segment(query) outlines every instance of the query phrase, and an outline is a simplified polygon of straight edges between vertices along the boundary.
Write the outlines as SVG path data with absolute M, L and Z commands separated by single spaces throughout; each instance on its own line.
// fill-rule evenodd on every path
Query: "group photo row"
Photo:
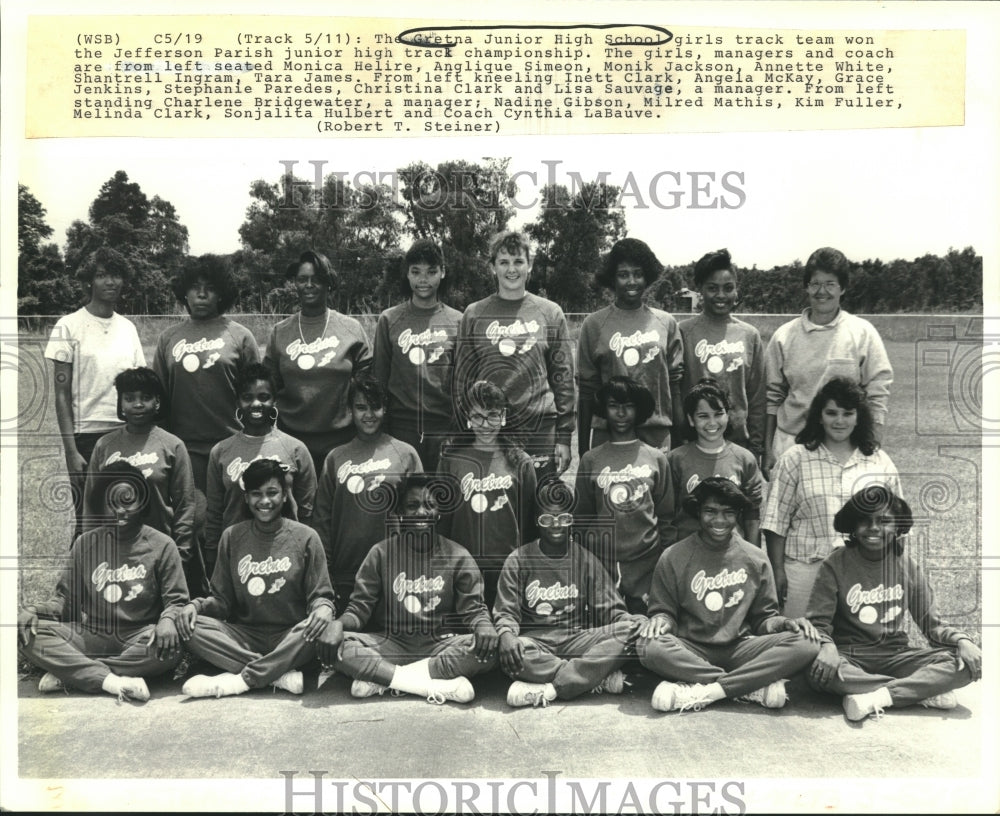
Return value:
M 535 260 L 529 236 L 509 229 L 493 236 L 486 260 L 496 291 L 460 311 L 448 305 L 448 288 L 462 272 L 447 267 L 441 244 L 423 237 L 411 243 L 391 279 L 403 299 L 379 314 L 373 331 L 331 305 L 338 287 L 338 266 L 318 247 L 303 249 L 284 271 L 298 310 L 270 326 L 265 343 L 227 314 L 239 295 L 231 267 L 219 256 L 191 257 L 169 284 L 185 315 L 161 329 L 149 360 L 135 324 L 116 309 L 133 272 L 128 259 L 107 245 L 92 252 L 76 273 L 88 297 L 83 307 L 58 319 L 44 347 L 74 513 L 70 531 L 54 526 L 47 546 L 66 563 L 50 597 L 22 598 L 18 619 L 20 656 L 39 673 L 39 692 L 75 689 L 141 702 L 151 698 L 145 678 L 170 673 L 187 698 L 223 697 L 265 688 L 306 695 L 338 673 L 350 679 L 351 696 L 416 695 L 436 704 L 473 702 L 475 676 L 497 671 L 509 678 L 507 705 L 543 707 L 592 692 L 622 695 L 641 672 L 656 679 L 649 705 L 657 712 L 690 712 L 727 698 L 782 709 L 788 681 L 798 676 L 856 722 L 908 706 L 954 710 L 956 690 L 981 678 L 983 656 L 971 632 L 943 620 L 925 570 L 908 549 L 911 529 L 926 523 L 884 442 L 893 421 L 894 370 L 883 339 L 871 322 L 842 308 L 855 265 L 832 246 L 812 251 L 796 284 L 804 311 L 767 334 L 739 316 L 740 272 L 726 248 L 705 253 L 693 266 L 687 288 L 699 311 L 679 318 L 652 304 L 648 294 L 664 267 L 644 240 L 615 240 L 592 277 L 608 300 L 572 331 L 560 304 L 528 290 Z

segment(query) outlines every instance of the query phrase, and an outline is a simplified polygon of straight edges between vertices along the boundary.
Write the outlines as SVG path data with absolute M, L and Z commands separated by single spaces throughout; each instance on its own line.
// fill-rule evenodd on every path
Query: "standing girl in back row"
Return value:
M 728 412 L 729 440 L 750 450 L 759 461 L 763 451 L 765 425 L 766 387 L 764 360 L 764 346 L 759 332 L 755 327 L 734 317 L 732 313 L 740 301 L 736 274 L 728 249 L 720 249 L 703 256 L 694 267 L 694 286 L 701 298 L 702 310 L 699 315 L 682 321 L 679 325 L 684 351 L 684 375 L 681 392 L 686 395 L 701 379 L 711 378 L 721 385 L 729 396 L 730 406 Z

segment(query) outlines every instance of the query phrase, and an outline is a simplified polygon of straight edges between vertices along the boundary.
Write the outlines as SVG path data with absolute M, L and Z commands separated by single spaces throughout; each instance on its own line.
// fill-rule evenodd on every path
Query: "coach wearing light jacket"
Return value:
M 889 391 L 893 378 L 893 371 L 881 337 L 868 321 L 844 311 L 839 304 L 848 284 L 850 263 L 839 250 L 827 247 L 814 251 L 805 265 L 803 280 L 809 299 L 809 307 L 797 318 L 779 327 L 768 344 L 765 355 L 767 401 L 763 472 L 767 477 L 779 456 L 794 443 L 795 435 L 803 429 L 811 401 L 821 386 L 835 376 L 842 376 L 860 384 L 866 390 L 875 423 L 876 437 L 880 439 L 887 414 Z

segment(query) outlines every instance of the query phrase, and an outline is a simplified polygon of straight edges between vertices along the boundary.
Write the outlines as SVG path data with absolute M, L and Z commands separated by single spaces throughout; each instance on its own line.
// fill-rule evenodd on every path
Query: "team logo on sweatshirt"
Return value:
M 731 606 L 739 602 L 726 603 L 724 597 L 724 591 L 731 587 L 741 585 L 747 581 L 748 575 L 746 569 L 741 567 L 737 570 L 731 570 L 724 568 L 718 573 L 709 577 L 704 570 L 699 570 L 692 579 L 690 586 L 698 601 L 702 601 L 709 611 L 718 611 L 725 606 Z M 742 599 L 743 590 L 739 589 L 731 598 L 739 594 Z
M 498 476 L 492 472 L 482 478 L 475 478 L 471 472 L 464 475 L 461 481 L 461 487 L 464 499 L 476 513 L 483 513 L 488 510 L 495 512 L 508 504 L 508 499 L 505 492 L 501 492 L 491 508 L 486 492 L 491 491 L 505 491 L 511 489 L 513 485 L 513 479 L 511 475 Z
M 341 342 L 339 338 L 335 336 L 320 337 L 308 344 L 300 338 L 295 339 L 286 347 L 286 351 L 291 361 L 296 362 L 299 368 L 305 370 L 311 369 L 318 365 L 322 367 L 334 359 Z M 322 354 L 317 364 L 316 357 Z
M 171 352 L 175 362 L 179 362 L 188 373 L 193 373 L 200 368 L 205 369 L 209 368 L 221 358 L 219 351 L 225 347 L 225 339 L 220 337 L 210 341 L 204 337 L 196 341 L 192 342 L 181 340 L 176 343 Z M 200 356 L 201 352 L 211 352 L 203 362 Z
M 147 453 L 138 452 L 129 456 L 123 456 L 120 451 L 115 451 L 108 456 L 104 463 L 104 467 L 118 461 L 124 461 L 140 469 L 144 477 L 148 478 L 153 472 L 153 468 L 142 466 L 149 465 L 156 465 L 159 461 L 159 456 L 155 451 Z
M 392 465 L 388 457 L 378 460 L 371 459 L 355 465 L 350 459 L 337 469 L 337 479 L 340 484 L 346 483 L 347 489 L 353 494 L 361 493 L 366 488 L 365 476 L 373 473 L 377 474 L 367 488 L 369 491 L 373 491 L 385 481 L 385 474 L 377 472 L 386 470 Z
M 649 465 L 635 465 L 629 464 L 617 471 L 613 471 L 609 465 L 600 471 L 597 478 L 597 485 L 605 494 L 610 505 L 617 511 L 631 511 L 637 509 L 643 499 L 648 493 L 650 489 L 647 480 L 652 478 L 654 469 Z
M 249 553 L 240 558 L 237 564 L 237 571 L 241 583 L 247 585 L 247 592 L 253 596 L 260 596 L 265 592 L 266 584 L 265 577 L 273 574 L 285 572 L 291 568 L 291 559 L 285 556 L 276 560 L 272 555 L 259 562 L 254 561 Z M 277 585 L 279 590 L 281 585 Z
M 441 601 L 440 595 L 435 595 L 422 601 L 417 595 L 442 592 L 446 586 L 443 576 L 434 576 L 429 578 L 423 574 L 413 579 L 408 579 L 405 572 L 400 572 L 392 582 L 392 591 L 408 612 L 412 614 L 417 614 L 422 611 L 430 611 L 437 607 Z
M 864 590 L 860 583 L 856 583 L 848 590 L 845 600 L 852 614 L 856 614 L 861 623 L 869 625 L 874 623 L 880 618 L 874 605 L 883 603 L 901 601 L 905 595 L 901 583 L 890 587 L 880 584 L 871 590 Z
M 553 614 L 553 602 L 571 600 L 579 597 L 579 592 L 575 582 L 564 586 L 560 580 L 546 587 L 541 586 L 540 581 L 536 579 L 528 584 L 525 588 L 525 597 L 528 607 L 534 609 L 536 613 L 542 616 L 548 616 Z
M 421 332 L 414 332 L 407 327 L 400 335 L 397 342 L 402 352 L 413 365 L 433 364 L 443 355 L 445 350 L 443 344 L 447 344 L 449 338 L 447 330 L 428 328 Z M 439 344 L 428 353 L 424 347 Z
M 710 344 L 704 339 L 700 339 L 695 347 L 695 354 L 711 375 L 725 372 L 733 372 L 745 364 L 742 356 L 732 358 L 727 366 L 721 355 L 736 354 L 743 355 L 745 351 L 745 346 L 742 340 L 731 342 L 724 339 L 714 344 Z
M 617 331 L 609 340 L 609 349 L 629 367 L 650 362 L 660 353 L 660 333 L 655 330 L 644 332 L 637 330 L 630 335 L 624 335 Z M 653 344 L 642 353 L 642 347 L 647 344 Z
M 486 336 L 492 345 L 496 346 L 502 356 L 510 356 L 516 353 L 525 354 L 537 343 L 537 334 L 541 325 L 535 320 L 531 320 L 526 323 L 519 318 L 507 326 L 502 325 L 496 319 L 487 326 Z M 523 338 L 524 342 L 518 348 L 518 342 Z
M 133 566 L 123 565 L 112 569 L 107 562 L 101 562 L 92 573 L 91 579 L 96 591 L 103 594 L 104 599 L 110 603 L 117 603 L 122 599 L 123 591 L 119 584 L 134 581 L 142 581 L 147 575 L 146 567 L 142 564 Z M 131 600 L 138 592 L 129 595 L 125 600 Z

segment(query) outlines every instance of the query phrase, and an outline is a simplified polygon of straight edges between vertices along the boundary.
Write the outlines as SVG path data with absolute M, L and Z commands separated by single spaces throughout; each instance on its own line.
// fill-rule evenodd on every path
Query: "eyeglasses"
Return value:
M 471 421 L 479 424 L 500 425 L 503 420 L 503 411 L 495 410 L 487 413 L 476 412 L 472 412 L 469 417 Z
M 839 282 L 828 282 L 824 283 L 809 283 L 806 288 L 809 292 L 814 294 L 822 290 L 828 293 L 835 293 L 840 287 Z
M 558 527 L 567 527 L 572 525 L 573 521 L 573 515 L 569 513 L 563 513 L 556 515 L 546 513 L 540 515 L 537 520 L 538 525 L 543 528 Z

